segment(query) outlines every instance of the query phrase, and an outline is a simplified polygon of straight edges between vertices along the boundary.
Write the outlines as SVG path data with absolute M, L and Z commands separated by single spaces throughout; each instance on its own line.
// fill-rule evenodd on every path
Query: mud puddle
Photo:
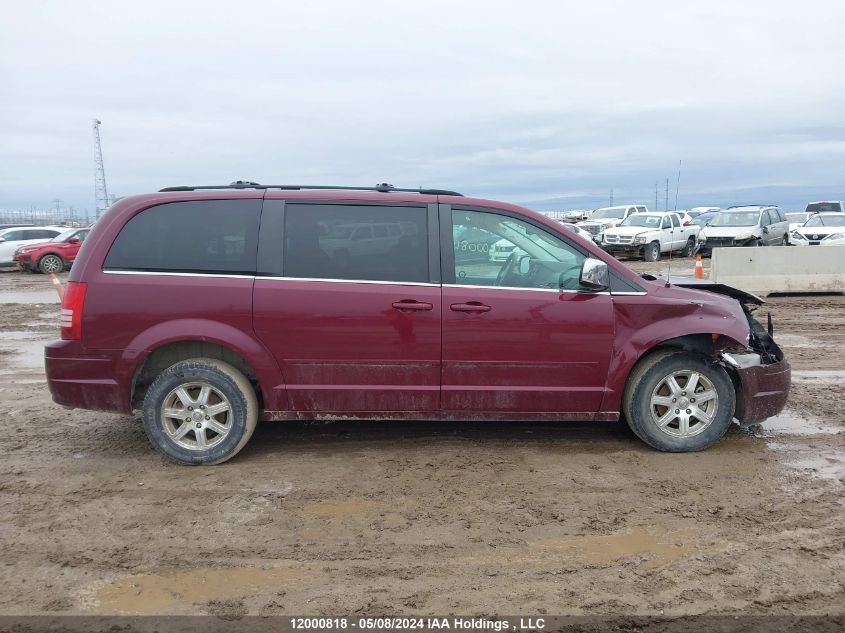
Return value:
M 245 595 L 288 591 L 318 582 L 324 574 L 297 564 L 284 567 L 259 568 L 247 567 L 217 568 L 197 568 L 166 573 L 131 576 L 101 586 L 85 596 L 89 609 L 102 613 L 143 614 L 168 613 L 178 613 L 194 605 L 217 601 L 241 598 Z
M 44 345 L 51 340 L 40 333 L 14 331 L 12 332 L 0 332 L 0 359 L 0 373 L 5 374 L 15 373 L 22 370 L 44 369 Z
M 60 303 L 58 296 L 55 290 L 51 290 L 26 291 L 0 292 L 0 304 L 45 304 Z
M 831 382 L 839 384 L 845 381 L 845 371 L 837 370 L 792 370 L 792 377 L 793 381 L 822 382 Z
M 810 446 L 790 443 L 768 442 L 768 448 L 783 454 L 784 458 L 782 463 L 792 469 L 809 475 L 814 478 L 833 481 L 845 486 L 845 450 L 834 448 L 826 448 L 817 449 Z
M 641 528 L 635 528 L 625 532 L 608 535 L 588 535 L 541 539 L 533 542 L 531 546 L 563 553 L 576 560 L 595 565 L 604 565 L 632 557 L 645 557 L 643 567 L 649 569 L 655 568 L 673 562 L 691 554 L 698 549 L 695 543 L 696 531 L 691 529 L 675 531 L 652 531 Z
M 793 411 L 786 410 L 780 414 L 766 420 L 759 429 L 755 430 L 755 435 L 764 437 L 768 436 L 791 435 L 805 436 L 820 435 L 835 435 L 841 431 L 841 426 L 834 425 L 823 419 L 812 416 L 802 416 Z

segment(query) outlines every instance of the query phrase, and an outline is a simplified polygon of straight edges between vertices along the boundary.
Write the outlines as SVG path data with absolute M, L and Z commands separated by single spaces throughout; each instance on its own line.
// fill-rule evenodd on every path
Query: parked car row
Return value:
M 566 226 L 579 231 L 609 253 L 643 258 L 647 261 L 655 261 L 663 255 L 676 252 L 683 256 L 712 253 L 713 248 L 724 247 L 787 245 L 845 245 L 845 201 L 821 201 L 808 203 L 804 212 L 786 213 L 777 205 L 745 205 L 723 208 L 706 206 L 670 212 L 652 212 L 644 205 L 619 205 L 597 209 L 591 212 L 578 211 L 565 214 L 560 221 Z M 490 253 L 491 260 L 498 261 L 507 259 L 514 247 L 498 242 Z
M 17 266 L 19 270 L 27 272 L 57 273 L 70 268 L 78 253 L 83 241 L 91 228 L 72 228 L 57 226 L 36 227 L 32 226 L 19 226 L 0 229 L 0 266 Z

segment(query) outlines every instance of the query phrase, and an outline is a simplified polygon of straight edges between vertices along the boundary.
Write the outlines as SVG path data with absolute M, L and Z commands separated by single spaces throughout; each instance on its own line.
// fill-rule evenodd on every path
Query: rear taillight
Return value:
M 87 284 L 79 282 L 67 282 L 63 299 L 60 319 L 61 331 L 61 338 L 65 340 L 81 340 L 82 313 Z

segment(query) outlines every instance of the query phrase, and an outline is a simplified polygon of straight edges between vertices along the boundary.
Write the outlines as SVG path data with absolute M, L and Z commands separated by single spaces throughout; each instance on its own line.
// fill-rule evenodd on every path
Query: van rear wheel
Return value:
M 245 376 L 230 364 L 215 359 L 197 358 L 176 363 L 158 375 L 149 388 L 143 400 L 143 413 L 144 429 L 153 447 L 164 456 L 177 463 L 189 465 L 210 465 L 222 463 L 237 454 L 252 436 L 258 421 L 258 403 L 254 389 Z
M 669 452 L 692 452 L 708 448 L 723 436 L 732 422 L 736 403 L 734 387 L 725 369 L 702 356 L 671 350 L 656 353 L 639 364 L 628 379 L 623 400 L 623 411 L 633 432 L 646 443 L 659 450 Z

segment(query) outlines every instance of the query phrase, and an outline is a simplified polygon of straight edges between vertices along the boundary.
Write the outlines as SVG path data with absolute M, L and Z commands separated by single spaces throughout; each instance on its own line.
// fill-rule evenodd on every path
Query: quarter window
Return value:
M 105 260 L 104 269 L 176 272 L 251 274 L 255 273 L 258 225 L 261 205 L 261 200 L 217 200 L 170 203 L 148 208 L 131 219 L 123 228 L 113 244 Z
M 286 204 L 285 211 L 283 262 L 283 273 L 285 277 L 329 279 L 387 281 L 394 282 L 428 282 L 427 210 L 423 207 L 411 207 L 367 205 L 317 204 Z
M 455 269 L 455 282 L 460 285 L 477 286 L 496 286 L 514 288 L 580 289 L 580 272 L 585 256 L 565 241 L 544 230 L 521 220 L 494 213 L 458 210 L 452 210 L 452 228 Z

